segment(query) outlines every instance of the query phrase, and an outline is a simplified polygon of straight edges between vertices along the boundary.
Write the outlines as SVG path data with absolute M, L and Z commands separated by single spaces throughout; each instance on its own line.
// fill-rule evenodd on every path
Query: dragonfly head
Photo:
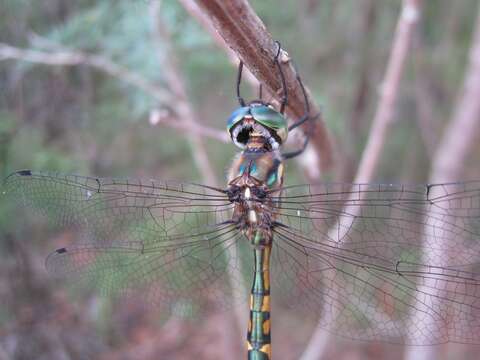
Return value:
M 272 150 L 278 149 L 286 140 L 288 133 L 288 128 L 287 119 L 281 113 L 277 111 L 270 105 L 259 101 L 250 103 L 248 106 L 241 107 L 235 110 L 230 116 L 227 123 L 227 128 L 234 143 L 241 148 L 245 148 L 251 139 L 255 136 L 262 137 Z

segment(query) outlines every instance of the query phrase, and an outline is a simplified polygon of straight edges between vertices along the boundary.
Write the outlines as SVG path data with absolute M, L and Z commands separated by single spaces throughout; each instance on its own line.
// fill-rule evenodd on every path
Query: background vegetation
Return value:
M 174 55 L 186 87 L 189 102 L 202 126 L 223 130 L 229 113 L 237 106 L 234 92 L 235 68 L 206 31 L 175 1 L 164 1 L 161 8 L 161 18 L 170 35 L 170 42 L 161 44 L 153 40 L 149 0 L 110 0 L 48 1 L 0 0 L 0 177 L 24 168 L 90 175 L 169 179 L 202 182 L 201 173 L 193 159 L 190 145 L 183 131 L 149 121 L 153 110 L 168 118 L 178 110 L 175 98 L 158 96 L 127 81 L 124 73 L 116 76 L 84 60 L 70 65 L 12 59 L 6 46 L 35 51 L 54 56 L 69 53 L 97 55 L 149 82 L 167 94 L 171 92 L 164 61 Z M 233 346 L 223 339 L 225 316 L 212 311 L 201 324 L 144 311 L 134 304 L 125 307 L 90 293 L 69 293 L 46 276 L 42 259 L 62 241 L 41 224 L 26 227 L 22 213 L 14 213 L 6 203 L 0 203 L 0 297 L 5 305 L 0 308 L 0 359 L 192 359 L 218 359 Z M 401 5 L 401 1 L 349 0 L 252 0 L 251 4 L 272 34 L 292 56 L 306 84 L 321 107 L 325 121 L 336 142 L 336 165 L 323 179 L 342 181 L 352 181 L 369 132 Z M 375 178 L 376 182 L 428 182 L 432 158 L 446 125 L 451 117 L 463 82 L 478 9 L 478 0 L 425 1 L 401 83 L 393 121 Z M 282 340 L 275 346 L 275 353 L 285 355 L 284 359 L 298 358 L 316 324 L 314 319 L 297 318 L 294 312 L 286 310 L 276 314 L 273 338 Z M 402 357 L 402 350 L 394 353 L 388 345 L 353 343 L 336 339 L 341 346 L 332 346 L 328 355 L 332 358 L 385 358 Z M 207 151 L 217 179 L 221 183 L 230 160 L 237 150 L 230 144 L 208 138 Z M 466 170 L 461 179 L 480 179 L 480 147 L 477 142 L 464 166 Z M 293 161 L 288 168 L 287 183 L 306 182 Z M 449 346 L 449 356 L 473 356 L 472 347 Z

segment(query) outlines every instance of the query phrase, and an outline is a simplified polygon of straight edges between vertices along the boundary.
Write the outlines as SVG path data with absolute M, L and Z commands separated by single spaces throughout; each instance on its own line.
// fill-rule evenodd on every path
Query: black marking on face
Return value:
M 280 146 L 281 142 L 274 130 L 268 128 L 250 118 L 246 118 L 234 127 L 232 134 L 232 139 L 239 145 L 246 146 L 251 138 L 251 134 L 254 132 L 260 135 L 264 140 L 265 144 L 265 148 L 269 151 L 276 149 Z

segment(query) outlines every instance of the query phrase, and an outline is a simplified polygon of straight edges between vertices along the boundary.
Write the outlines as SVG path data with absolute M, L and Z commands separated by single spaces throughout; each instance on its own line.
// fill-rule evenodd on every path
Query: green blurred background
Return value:
M 163 102 L 138 88 L 88 65 L 57 66 L 0 58 L 0 130 L 0 175 L 4 177 L 15 170 L 24 168 L 90 175 L 169 179 L 202 182 L 185 135 L 181 131 L 148 122 L 152 109 L 175 113 L 176 102 Z M 45 274 L 43 260 L 59 241 L 39 222 L 27 227 L 21 214 L 14 216 L 6 203 L 0 203 L 0 297 L 4 305 L 0 309 L 0 359 L 220 359 L 224 350 L 233 346 L 223 339 L 226 317 L 212 312 L 202 323 L 170 318 L 133 307 L 125 307 L 90 293 L 68 293 Z M 0 42 L 15 47 L 53 53 L 70 50 L 102 55 L 168 92 L 162 57 L 169 57 L 173 51 L 187 88 L 188 98 L 202 125 L 223 131 L 228 114 L 237 106 L 234 89 L 236 71 L 224 52 L 177 1 L 164 1 L 161 8 L 161 18 L 171 35 L 171 43 L 157 51 L 153 39 L 149 0 L 57 1 L 0 0 Z M 324 178 L 339 181 L 352 181 L 367 138 L 401 5 L 401 1 L 347 0 L 255 0 L 250 3 L 272 34 L 292 56 L 306 84 L 322 109 L 323 117 L 337 144 L 337 165 Z M 476 0 L 431 0 L 425 2 L 401 84 L 393 125 L 375 177 L 376 182 L 425 182 L 428 178 L 432 156 L 453 111 L 463 79 L 478 5 Z M 301 353 L 315 325 L 314 319 L 296 318 L 294 311 L 276 315 L 273 327 L 274 340 L 286 338 L 274 348 L 280 359 L 295 359 Z M 333 347 L 328 356 L 336 359 L 401 358 L 402 348 L 394 354 L 387 345 L 352 343 L 339 339 L 340 347 Z M 236 151 L 233 145 L 207 139 L 207 151 L 218 181 L 222 183 L 230 160 Z M 478 144 L 469 158 L 463 180 L 480 178 L 480 148 Z M 287 183 L 305 182 L 293 161 L 288 167 Z M 462 357 L 474 350 L 463 346 Z

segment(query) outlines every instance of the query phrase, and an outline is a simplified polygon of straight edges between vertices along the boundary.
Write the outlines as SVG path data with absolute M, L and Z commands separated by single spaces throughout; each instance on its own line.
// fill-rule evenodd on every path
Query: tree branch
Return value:
M 363 183 L 371 181 L 374 172 L 377 167 L 385 142 L 388 129 L 393 119 L 394 109 L 401 77 L 408 52 L 412 39 L 413 30 L 419 18 L 420 6 L 420 0 L 404 0 L 400 16 L 398 22 L 389 61 L 383 81 L 379 101 L 372 125 L 368 141 L 363 153 L 362 158 L 355 179 L 355 183 Z
M 74 66 L 83 65 L 90 66 L 120 80 L 141 90 L 155 99 L 161 104 L 176 102 L 179 98 L 172 96 L 170 92 L 159 86 L 149 81 L 142 76 L 114 62 L 105 56 L 90 54 L 83 52 L 70 50 L 53 43 L 48 42 L 37 35 L 32 36 L 33 41 L 43 46 L 47 45 L 51 52 L 27 49 L 22 49 L 8 45 L 0 42 L 0 61 L 11 59 L 53 66 Z M 149 121 L 153 125 L 160 124 L 165 125 L 183 132 L 193 132 L 199 135 L 211 138 L 224 143 L 229 142 L 229 137 L 224 131 L 197 125 L 187 126 L 177 118 L 173 118 L 171 113 L 168 117 L 160 116 L 158 111 L 152 110 Z
M 207 14 L 202 10 L 194 0 L 179 0 L 188 13 L 197 20 L 212 37 L 216 44 L 226 52 L 227 56 L 232 64 L 237 67 L 239 63 L 239 58 L 232 49 L 228 47 L 224 40 L 215 29 Z M 320 177 L 321 172 L 320 172 L 318 167 L 311 165 L 318 163 L 317 159 L 319 158 L 316 153 L 309 148 L 307 148 L 303 155 L 297 158 L 299 164 L 303 169 L 308 179 L 312 181 L 317 181 Z M 259 81 L 253 75 L 248 68 L 244 68 L 243 74 L 243 78 L 250 84 L 254 91 L 258 90 Z M 302 146 L 305 140 L 305 136 L 298 136 L 301 132 L 294 132 L 288 139 L 288 143 L 295 144 L 297 147 Z M 263 88 L 263 91 L 265 98 L 274 98 L 267 89 Z
M 475 27 L 471 50 L 469 56 L 469 64 L 465 73 L 463 86 L 451 120 L 444 133 L 445 134 L 438 147 L 433 163 L 430 179 L 432 182 L 445 181 L 457 181 L 464 171 L 464 167 L 466 158 L 473 146 L 480 133 L 480 7 Z
M 272 61 L 277 51 L 277 46 L 263 23 L 254 12 L 246 0 L 196 0 L 209 16 L 215 28 L 229 46 L 243 62 L 246 66 L 271 94 L 275 94 L 278 101 L 281 88 L 281 83 Z M 314 122 L 311 143 L 315 149 L 316 156 L 315 161 L 323 171 L 329 170 L 333 163 L 333 146 L 331 137 L 322 120 L 322 118 Z M 298 119 L 304 114 L 303 94 L 295 78 L 295 71 L 285 51 L 281 57 L 283 70 L 286 78 L 289 95 L 289 103 L 286 111 L 291 118 Z M 321 113 L 307 89 L 308 96 L 311 107 L 311 115 Z M 309 131 L 309 124 L 304 124 L 303 128 L 305 132 Z
M 177 117 L 172 116 L 167 110 L 163 109 L 154 109 L 150 111 L 149 121 L 151 125 L 160 125 L 167 126 L 182 132 L 183 133 L 193 133 L 199 135 L 206 138 L 210 138 L 225 144 L 232 142 L 226 131 L 222 131 L 215 128 L 211 128 L 204 125 L 200 125 L 196 123 L 188 124 L 183 121 L 179 121 Z

